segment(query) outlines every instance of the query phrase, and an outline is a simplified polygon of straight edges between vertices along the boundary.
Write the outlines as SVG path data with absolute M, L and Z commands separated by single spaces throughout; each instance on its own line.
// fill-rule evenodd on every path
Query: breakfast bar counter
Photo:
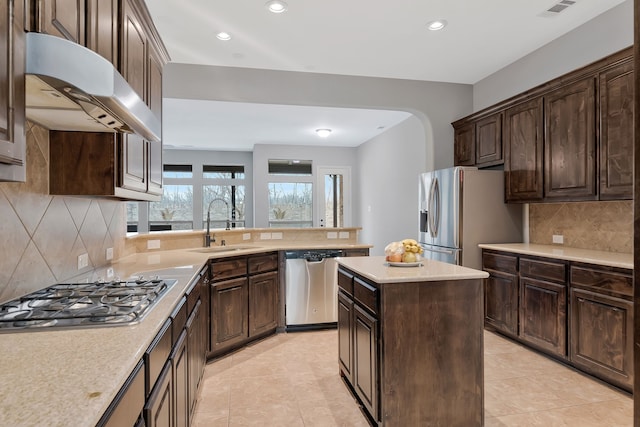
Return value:
M 338 258 L 338 306 L 339 366 L 342 377 L 363 406 L 371 422 L 379 426 L 436 425 L 483 426 L 483 279 L 489 275 L 485 272 L 425 259 L 415 266 L 391 265 L 381 256 L 368 257 Z

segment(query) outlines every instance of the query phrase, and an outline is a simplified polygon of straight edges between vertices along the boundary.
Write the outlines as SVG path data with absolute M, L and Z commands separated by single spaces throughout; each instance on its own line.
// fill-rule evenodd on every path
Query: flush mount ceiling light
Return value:
M 228 33 L 224 32 L 220 32 L 216 34 L 216 36 L 219 40 L 226 41 L 230 40 L 231 39 L 231 35 Z
M 316 129 L 316 132 L 319 137 L 325 138 L 329 136 L 331 134 L 332 130 L 330 129 Z
M 437 31 L 441 30 L 447 25 L 447 21 L 445 20 L 439 19 L 441 20 L 436 20 L 428 22 L 427 25 L 429 30 L 433 31 Z
M 265 4 L 265 6 L 270 12 L 275 13 L 282 13 L 286 11 L 288 6 L 286 5 L 288 4 L 283 1 L 279 0 L 271 0 Z

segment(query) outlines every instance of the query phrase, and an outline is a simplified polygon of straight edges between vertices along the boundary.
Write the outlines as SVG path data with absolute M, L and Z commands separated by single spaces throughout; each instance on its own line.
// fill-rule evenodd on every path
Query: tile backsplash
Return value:
M 27 123 L 27 179 L 25 183 L 0 182 L 0 234 L 3 238 L 0 248 L 0 302 L 9 300 L 57 282 L 64 281 L 108 264 L 106 257 L 106 249 L 112 246 L 116 259 L 123 250 L 125 238 L 124 202 L 96 198 L 56 196 L 49 196 L 49 132 L 36 124 Z M 89 265 L 78 271 L 78 255 L 88 253 Z
M 633 203 L 630 199 L 623 201 L 555 203 L 551 204 L 529 204 L 529 238 L 531 243 L 552 244 L 552 235 L 557 234 L 563 235 L 564 246 L 587 249 L 593 249 L 614 252 L 632 253 L 633 247 Z

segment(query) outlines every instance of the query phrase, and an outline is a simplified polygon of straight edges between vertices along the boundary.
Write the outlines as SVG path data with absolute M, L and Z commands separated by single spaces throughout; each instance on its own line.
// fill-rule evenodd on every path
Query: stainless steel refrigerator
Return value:
M 478 269 L 482 268 L 480 243 L 513 243 L 522 242 L 523 231 L 522 204 L 505 204 L 504 199 L 504 172 L 497 170 L 479 170 L 474 167 L 454 167 L 421 174 L 419 189 L 419 241 L 424 250 L 423 257 Z

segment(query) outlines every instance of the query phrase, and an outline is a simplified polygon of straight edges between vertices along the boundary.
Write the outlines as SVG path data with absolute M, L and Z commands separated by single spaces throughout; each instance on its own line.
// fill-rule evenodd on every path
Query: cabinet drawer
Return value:
M 561 283 L 565 283 L 566 279 L 566 265 L 562 263 L 538 259 L 520 258 L 519 265 L 520 275 L 533 278 L 538 278 Z
M 187 315 L 190 315 L 197 303 L 201 299 L 202 291 L 202 286 L 199 281 L 191 290 L 187 295 Z
M 498 253 L 489 252 L 483 251 L 482 259 L 483 261 L 483 269 L 488 269 L 497 270 L 502 272 L 517 273 L 517 257 L 515 256 Z
M 213 281 L 218 281 L 225 280 L 229 278 L 238 277 L 243 276 L 247 274 L 247 257 L 228 259 L 221 261 L 215 261 L 212 265 L 212 277 Z
M 353 281 L 353 294 L 355 299 L 360 303 L 372 311 L 372 312 L 377 314 L 377 289 L 375 286 L 365 282 L 361 280 L 356 276 Z
M 338 273 L 338 286 L 344 290 L 348 295 L 353 296 L 353 275 L 339 268 Z
M 172 346 L 171 319 L 168 319 L 154 340 L 144 354 L 144 359 L 146 370 L 146 376 L 145 383 L 146 395 L 148 396 L 157 380 L 170 354 Z
M 278 256 L 276 252 L 271 254 L 265 255 L 260 256 L 250 257 L 248 261 L 248 270 L 249 274 L 254 274 L 276 270 L 277 270 L 278 266 Z
M 631 273 L 624 270 L 603 267 L 599 267 L 584 265 L 572 265 L 570 272 L 570 285 L 586 288 L 598 292 L 632 298 L 633 294 L 633 278 Z

